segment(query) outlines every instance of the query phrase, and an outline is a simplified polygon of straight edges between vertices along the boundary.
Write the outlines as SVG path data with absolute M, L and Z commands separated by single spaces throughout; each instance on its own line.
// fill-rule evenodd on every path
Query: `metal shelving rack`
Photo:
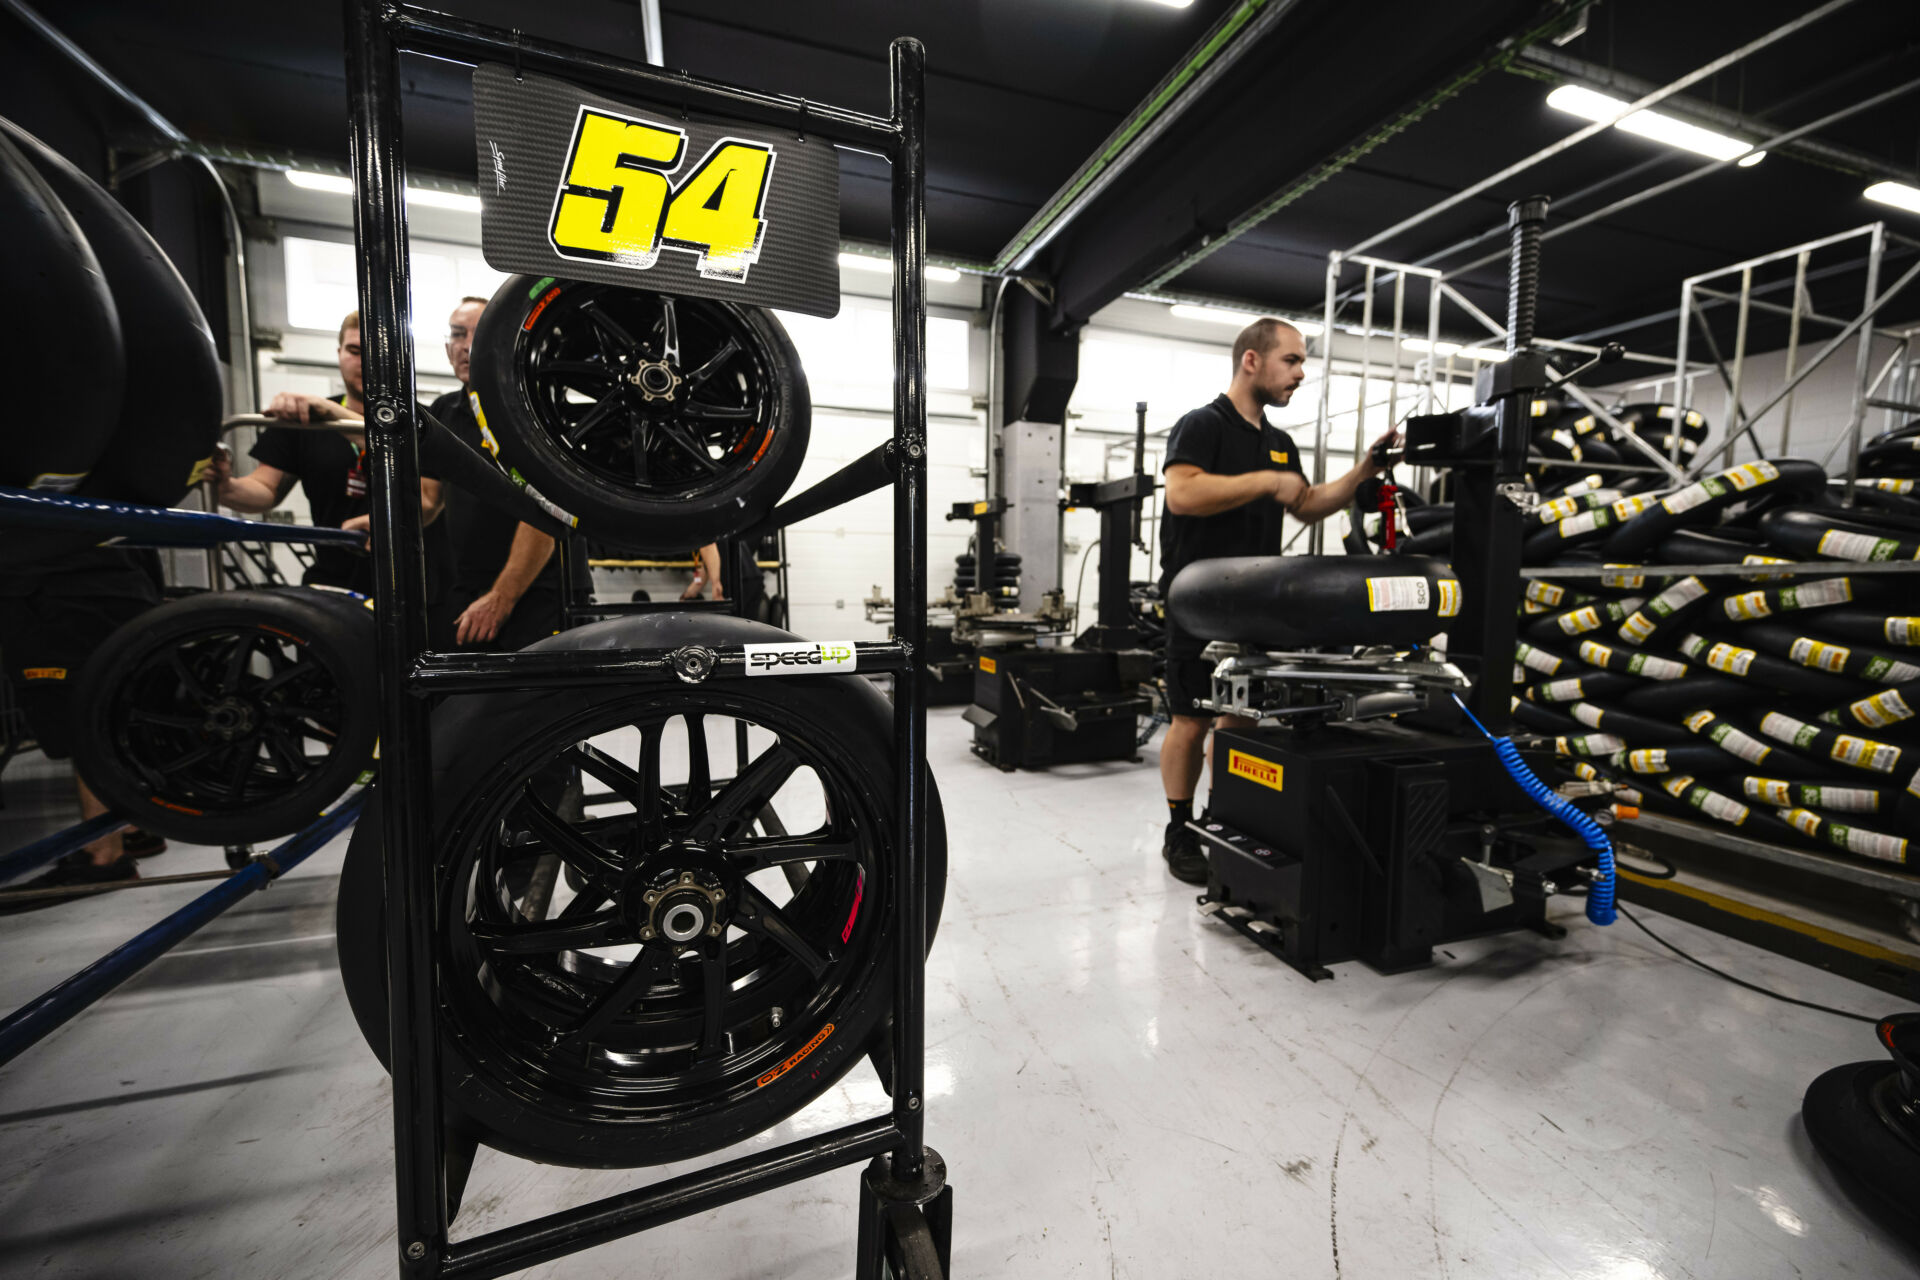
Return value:
M 871 1160 L 862 1180 L 857 1276 L 880 1276 L 888 1237 L 931 1239 L 944 1272 L 952 1204 L 943 1163 L 926 1146 L 923 1069 L 928 821 L 925 693 L 913 656 L 925 641 L 927 585 L 925 302 L 924 50 L 915 39 L 896 39 L 890 51 L 892 113 L 885 117 L 740 88 L 401 4 L 346 0 L 346 66 L 369 429 L 382 706 L 382 781 L 399 1269 L 406 1278 L 502 1275 L 850 1164 Z M 893 818 L 898 921 L 894 967 L 892 1113 L 541 1218 L 454 1242 L 448 1231 L 465 1160 L 450 1161 L 443 1113 L 431 809 L 429 695 L 607 684 L 693 683 L 743 672 L 741 649 L 628 650 L 578 654 L 453 655 L 426 652 L 415 380 L 411 344 L 400 59 L 404 52 L 472 65 L 488 59 L 562 76 L 594 89 L 818 136 L 890 160 L 895 354 L 894 434 L 885 459 L 894 493 L 894 595 L 902 604 L 892 643 L 859 645 L 859 670 L 893 672 L 897 780 Z

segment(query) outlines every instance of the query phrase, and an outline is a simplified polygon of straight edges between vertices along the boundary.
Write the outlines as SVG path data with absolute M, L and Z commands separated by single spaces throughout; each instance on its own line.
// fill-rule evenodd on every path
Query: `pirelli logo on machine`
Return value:
M 1277 791 L 1283 790 L 1284 771 L 1281 765 L 1255 757 L 1235 749 L 1230 749 L 1228 765 L 1230 774 L 1244 778 Z
M 747 676 L 824 674 L 851 672 L 856 669 L 857 657 L 854 642 L 828 642 L 818 643 L 801 642 L 797 643 L 749 644 L 744 646 Z

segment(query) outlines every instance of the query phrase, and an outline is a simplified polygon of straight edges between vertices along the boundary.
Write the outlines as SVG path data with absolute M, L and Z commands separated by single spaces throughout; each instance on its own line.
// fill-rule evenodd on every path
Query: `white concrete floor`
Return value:
M 1451 946 L 1431 970 L 1387 978 L 1354 964 L 1316 986 L 1194 911 L 1193 890 L 1166 877 L 1158 855 L 1162 814 L 1153 762 L 1004 776 L 969 756 L 956 712 L 935 712 L 931 751 L 951 824 L 954 876 L 930 972 L 929 1139 L 948 1159 L 956 1192 L 955 1275 L 962 1277 L 1576 1277 L 1580 1280 L 1913 1276 L 1920 1263 L 1844 1203 L 1812 1154 L 1796 1113 L 1803 1087 L 1829 1065 L 1877 1056 L 1869 1028 L 1752 995 L 1677 961 L 1627 925 L 1593 929 L 1569 906 L 1563 943 L 1520 935 Z M 342 840 L 201 933 L 0 1075 L 0 1275 L 11 1277 L 374 1277 L 394 1274 L 387 1081 L 356 1033 L 336 972 L 330 926 Z M 527 1272 L 539 1277 L 836 1277 L 850 1275 L 856 1172 L 848 1170 Z M 192 885 L 0 919 L 0 1006 L 12 1008 L 191 895 Z M 541 1168 L 483 1151 L 457 1237 L 631 1187 L 653 1175 Z M 1889 1011 L 1885 995 L 1669 919 L 1654 926 L 1695 953 L 1781 991 L 1867 1013 Z M 763 1144 L 880 1111 L 878 1085 L 865 1067 Z M 10 782 L 0 844 L 32 835 L 34 788 Z M 177 849 L 147 866 L 152 875 L 220 865 L 216 851 Z

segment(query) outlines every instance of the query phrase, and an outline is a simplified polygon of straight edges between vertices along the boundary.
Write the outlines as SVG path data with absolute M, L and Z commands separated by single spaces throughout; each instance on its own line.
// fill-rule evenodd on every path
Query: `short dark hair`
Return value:
M 472 295 L 468 295 L 462 297 L 456 305 L 456 309 L 461 306 L 471 303 L 479 304 L 484 307 L 490 303 L 489 298 Z
M 361 326 L 360 312 L 356 309 L 348 313 L 342 321 L 337 338 L 337 347 L 344 347 L 344 334 L 349 330 L 359 330 Z
M 1235 370 L 1241 369 L 1244 354 L 1250 350 L 1263 357 L 1279 344 L 1281 328 L 1299 332 L 1295 326 L 1281 319 L 1270 317 L 1261 317 L 1245 327 L 1236 338 L 1232 351 L 1232 362 Z

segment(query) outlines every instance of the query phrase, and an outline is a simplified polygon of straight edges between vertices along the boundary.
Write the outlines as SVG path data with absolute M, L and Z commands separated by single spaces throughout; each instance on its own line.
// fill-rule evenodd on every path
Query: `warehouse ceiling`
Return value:
M 1268 0 L 1283 11 L 1216 83 L 1044 248 L 1028 269 L 1056 285 L 1056 319 L 1077 324 L 1124 291 L 1145 287 L 1317 314 L 1326 252 L 1356 243 L 1583 123 L 1544 106 L 1548 90 L 1574 75 L 1631 98 L 1638 83 L 1661 84 L 1812 8 L 1806 0 L 1602 0 L 1586 13 L 1586 31 L 1555 47 L 1579 10 L 1533 0 L 1391 1 L 1360 7 L 1333 0 Z M 1184 9 L 1142 0 L 955 0 L 907 7 L 885 0 L 663 0 L 667 64 L 752 86 L 884 113 L 887 40 L 910 31 L 929 49 L 929 245 L 939 257 L 988 263 L 1238 0 L 1198 0 Z M 1864 201 L 1867 183 L 1920 170 L 1920 92 L 1819 131 L 1820 157 L 1776 153 L 1754 168 L 1729 168 L 1549 243 L 1542 329 L 1555 334 L 1595 333 L 1673 307 L 1683 276 L 1878 219 L 1920 237 L 1920 217 Z M 345 162 L 345 104 L 338 5 L 76 0 L 39 11 L 194 139 Z M 1909 0 L 1860 0 L 1696 87 L 1669 107 L 1728 132 L 1800 125 L 1920 77 L 1920 6 Z M 1560 223 L 1707 162 L 1650 141 L 1610 132 L 1378 248 L 1384 256 L 1419 259 L 1497 225 L 1508 199 L 1538 191 L 1554 196 Z M 406 64 L 410 162 L 446 174 L 471 173 L 470 97 L 465 68 L 412 58 Z M 508 0 L 440 0 L 439 7 L 504 26 L 535 23 L 539 36 L 640 58 L 640 6 L 620 0 L 550 0 L 536 9 Z M 59 96 L 124 143 L 138 140 L 139 125 L 1 13 L 5 45 L 36 64 L 32 78 L 0 78 L 0 111 L 32 125 Z M 843 233 L 852 239 L 885 240 L 886 165 L 873 157 L 845 157 Z M 1837 312 L 1860 293 L 1858 272 L 1815 280 L 1815 304 Z M 1505 289 L 1497 262 L 1466 278 L 1468 295 L 1498 315 Z M 1671 319 L 1619 334 L 1643 350 L 1672 344 Z M 1243 234 L 1222 240 L 1223 231 L 1275 202 L 1280 207 Z M 1496 239 L 1439 261 L 1452 268 L 1500 247 Z M 1920 290 L 1897 314 L 1920 316 Z

